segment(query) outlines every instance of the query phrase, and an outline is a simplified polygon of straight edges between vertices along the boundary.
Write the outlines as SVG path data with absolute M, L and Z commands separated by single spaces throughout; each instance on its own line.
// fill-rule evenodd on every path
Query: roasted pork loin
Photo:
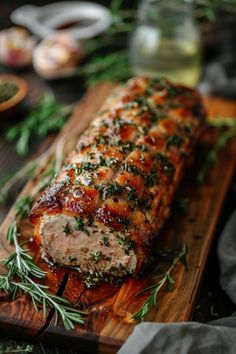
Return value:
M 205 113 L 198 92 L 179 85 L 174 85 L 164 79 L 150 79 L 137 77 L 129 80 L 125 85 L 116 88 L 95 117 L 88 128 L 79 138 L 75 149 L 69 156 L 66 163 L 47 189 L 43 192 L 31 211 L 30 218 L 35 227 L 35 240 L 55 262 L 67 266 L 76 266 L 83 274 L 96 273 L 107 275 L 122 276 L 126 274 L 137 274 L 148 255 L 153 241 L 168 215 L 171 202 L 184 171 L 185 161 L 191 157 L 195 143 L 204 125 Z

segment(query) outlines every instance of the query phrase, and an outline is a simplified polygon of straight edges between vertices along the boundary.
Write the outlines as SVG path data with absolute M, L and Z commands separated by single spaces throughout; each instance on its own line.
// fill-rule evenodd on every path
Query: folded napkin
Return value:
M 210 322 L 205 324 L 194 322 L 170 323 L 166 324 L 162 323 L 152 323 L 146 322 L 136 325 L 133 332 L 118 352 L 120 354 L 213 354 L 236 354 L 236 312 L 230 317 L 224 318 Z M 220 284 L 234 303 L 236 304 L 236 210 L 226 225 L 219 240 L 218 249 L 218 254 L 221 274 L 220 279 Z

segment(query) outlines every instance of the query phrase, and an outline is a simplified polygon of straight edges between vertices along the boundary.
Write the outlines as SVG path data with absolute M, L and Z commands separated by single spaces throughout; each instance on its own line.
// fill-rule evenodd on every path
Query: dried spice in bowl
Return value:
M 9 82 L 2 80 L 0 80 L 0 103 L 6 102 L 14 96 L 15 96 L 19 89 L 16 83 L 11 81 Z
M 23 101 L 25 99 L 27 92 L 27 85 L 25 81 L 21 78 L 17 76 L 8 74 L 0 74 L 0 117 L 2 122 L 2 118 L 5 118 L 10 116 L 14 113 L 15 113 L 17 109 Z

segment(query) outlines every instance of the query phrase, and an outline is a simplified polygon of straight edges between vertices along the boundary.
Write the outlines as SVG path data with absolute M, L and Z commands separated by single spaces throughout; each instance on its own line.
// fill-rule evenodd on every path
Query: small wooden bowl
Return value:
M 0 118 L 6 118 L 12 115 L 19 107 L 25 98 L 27 93 L 28 89 L 26 82 L 21 78 L 17 76 L 9 74 L 0 74 L 0 81 L 11 82 L 12 82 L 17 85 L 18 89 L 18 90 L 15 95 L 6 101 L 1 103 L 0 104 Z

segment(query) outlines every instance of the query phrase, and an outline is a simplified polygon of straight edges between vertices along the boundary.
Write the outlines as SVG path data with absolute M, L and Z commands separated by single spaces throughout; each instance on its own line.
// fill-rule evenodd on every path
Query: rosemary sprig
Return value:
M 175 282 L 175 281 L 171 275 L 171 273 L 174 268 L 179 261 L 185 266 L 185 267 L 187 271 L 187 264 L 186 259 L 188 251 L 187 245 L 185 244 L 184 244 L 182 249 L 174 258 L 171 265 L 168 270 L 164 273 L 157 275 L 152 278 L 155 280 L 161 278 L 158 282 L 153 284 L 148 287 L 147 287 L 137 294 L 138 295 L 148 292 L 150 292 L 150 294 L 146 300 L 143 305 L 132 317 L 133 320 L 139 320 L 143 321 L 150 310 L 157 305 L 157 301 L 156 300 L 158 292 L 159 292 L 166 283 L 168 287 L 169 292 L 170 291 L 171 291 Z
M 208 121 L 208 125 L 213 126 L 211 127 L 222 128 L 227 127 L 228 129 L 222 132 L 214 145 L 209 151 L 206 156 L 205 162 L 204 163 L 201 169 L 196 177 L 196 182 L 200 184 L 204 181 L 207 174 L 212 165 L 216 162 L 222 149 L 234 138 L 236 137 L 236 118 L 222 118 L 218 117 L 217 119 L 211 120 Z
M 84 322 L 82 317 L 84 313 L 72 307 L 70 303 L 65 299 L 56 295 L 50 293 L 47 286 L 42 285 L 35 282 L 34 278 L 40 279 L 45 278 L 46 273 L 39 268 L 35 263 L 28 250 L 23 248 L 23 244 L 19 244 L 18 239 L 20 235 L 18 231 L 17 223 L 19 219 L 27 215 L 33 201 L 38 192 L 47 185 L 48 185 L 55 174 L 60 168 L 62 162 L 63 150 L 62 140 L 57 143 L 56 156 L 56 160 L 44 175 L 42 181 L 35 188 L 30 195 L 22 197 L 15 205 L 15 218 L 8 229 L 7 238 L 9 244 L 13 244 L 15 248 L 15 252 L 11 254 L 8 258 L 2 261 L 3 264 L 7 271 L 8 272 L 0 274 L 0 290 L 12 295 L 13 299 L 20 293 L 26 293 L 31 299 L 36 311 L 38 311 L 38 304 L 42 305 L 44 318 L 46 315 L 47 306 L 55 310 L 55 323 L 57 323 L 58 317 L 62 318 L 63 323 L 66 330 L 70 330 L 74 328 L 74 323 L 82 324 Z
M 15 347 L 7 345 L 7 346 L 0 345 L 0 354 L 18 354 L 29 353 L 33 353 L 34 351 L 34 346 L 32 345 L 18 345 Z
M 69 115 L 71 112 L 71 106 L 59 104 L 52 95 L 47 94 L 42 97 L 37 107 L 31 112 L 26 116 L 24 120 L 10 127 L 6 130 L 5 135 L 6 139 L 11 142 L 15 142 L 16 146 L 16 151 L 18 155 L 23 156 L 27 155 L 29 151 L 29 144 L 33 137 L 37 137 L 41 138 L 44 137 L 50 133 L 58 131 L 62 128 Z
M 18 233 L 16 221 L 14 221 L 8 233 L 8 239 L 11 244 L 13 243 L 15 247 L 15 252 L 2 262 L 4 266 L 9 272 L 0 274 L 0 290 L 12 295 L 14 300 L 18 293 L 26 293 L 31 299 L 36 311 L 40 310 L 37 305 L 42 304 L 43 314 L 45 318 L 47 306 L 55 310 L 55 323 L 57 323 L 59 317 L 61 317 L 66 330 L 70 330 L 74 328 L 74 323 L 83 324 L 82 316 L 84 313 L 76 309 L 72 308 L 70 303 L 65 299 L 56 295 L 49 293 L 47 286 L 36 283 L 32 278 L 36 277 L 39 279 L 45 278 L 46 273 L 39 268 L 34 262 L 27 249 L 23 249 L 21 245 L 18 242 L 19 233 Z

